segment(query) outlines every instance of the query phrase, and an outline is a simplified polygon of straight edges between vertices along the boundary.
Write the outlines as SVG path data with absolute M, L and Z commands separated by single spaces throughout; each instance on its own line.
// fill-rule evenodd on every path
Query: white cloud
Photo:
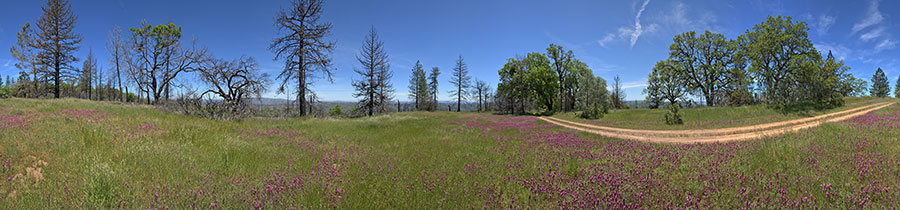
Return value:
M 892 40 L 888 39 L 884 39 L 886 40 L 882 40 L 879 44 L 876 45 L 875 50 L 876 52 L 880 52 L 880 51 L 893 49 L 896 47 L 897 43 L 897 41 Z
M 677 2 L 673 9 L 670 21 L 671 20 L 678 24 L 683 25 L 687 25 L 691 24 L 691 21 L 686 18 L 685 15 L 686 9 L 686 5 L 682 2 Z
M 869 14 L 866 18 L 859 22 L 855 24 L 852 28 L 851 34 L 854 34 L 864 29 L 877 24 L 881 23 L 884 19 L 882 13 L 878 10 L 879 4 L 879 0 L 871 0 L 867 13 Z
M 622 89 L 639 88 L 648 86 L 646 77 L 645 79 L 634 81 L 622 83 Z
M 822 35 L 826 34 L 836 21 L 836 19 L 834 16 L 830 16 L 822 14 L 818 19 L 815 26 L 818 33 Z
M 10 68 L 14 66 L 15 61 L 11 59 L 7 59 L 5 63 L 3 65 L 4 68 Z
M 669 14 L 663 15 L 661 21 L 667 23 L 668 27 L 673 27 L 675 31 L 681 32 L 686 31 L 702 31 L 706 30 L 713 31 L 721 31 L 721 27 L 716 25 L 717 19 L 716 15 L 707 11 L 689 11 L 690 8 L 684 2 L 676 2 L 671 8 L 673 9 Z M 700 14 L 694 18 L 689 17 L 690 14 Z
M 646 30 L 640 23 L 640 18 L 650 1 L 651 0 L 645 0 L 638 11 L 635 17 L 635 21 L 634 28 L 626 28 L 624 27 L 619 29 L 620 35 L 630 36 L 630 46 L 633 47 L 636 43 L 639 37 L 645 32 L 653 32 L 656 28 L 655 24 L 650 24 Z
M 870 41 L 873 39 L 881 37 L 885 35 L 884 33 L 886 28 L 884 27 L 880 27 L 875 29 L 874 29 L 866 33 L 861 34 L 859 38 L 863 41 Z
M 612 42 L 615 36 L 613 34 L 609 33 L 601 39 L 597 41 L 597 42 L 600 46 L 605 48 L 607 43 Z

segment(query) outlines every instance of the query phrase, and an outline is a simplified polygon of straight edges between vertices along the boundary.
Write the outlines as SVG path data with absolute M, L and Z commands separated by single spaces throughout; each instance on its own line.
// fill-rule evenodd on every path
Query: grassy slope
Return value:
M 768 108 L 764 105 L 760 105 L 737 107 L 714 107 L 686 108 L 681 110 L 685 125 L 667 125 L 663 118 L 668 109 L 643 109 L 611 110 L 609 114 L 597 120 L 588 120 L 578 117 L 576 113 L 559 113 L 554 116 L 562 119 L 605 126 L 638 129 L 654 129 L 665 130 L 722 128 L 752 125 L 789 120 L 845 110 L 885 101 L 885 99 L 848 97 L 845 101 L 845 106 L 827 110 L 804 112 L 800 113 L 782 114 L 775 110 Z
M 256 119 L 239 122 L 214 121 L 164 113 L 148 107 L 91 102 L 71 99 L 51 100 L 12 99 L 0 101 L 0 116 L 16 116 L 30 120 L 26 127 L 0 127 L 0 162 L 10 160 L 0 167 L 0 176 L 10 178 L 20 173 L 27 177 L 0 183 L 0 208 L 60 208 L 74 206 L 93 208 L 213 207 L 244 208 L 260 206 L 314 208 L 483 208 L 528 207 L 542 209 L 559 206 L 575 207 L 592 198 L 601 199 L 600 208 L 661 207 L 667 206 L 729 208 L 750 205 L 744 195 L 769 198 L 749 203 L 771 205 L 814 198 L 818 207 L 847 207 L 864 198 L 863 207 L 891 206 L 900 196 L 900 164 L 897 160 L 900 131 L 880 126 L 860 126 L 850 123 L 832 123 L 797 134 L 749 142 L 701 145 L 666 145 L 607 139 L 591 135 L 570 133 L 531 118 L 451 113 L 401 113 L 371 118 L 331 120 L 307 119 Z M 100 110 L 105 116 L 78 116 L 61 110 Z M 42 182 L 31 174 L 26 168 L 41 167 Z M 896 113 L 900 107 L 895 105 L 876 114 Z M 872 185 L 889 191 L 868 192 Z M 785 200 L 772 200 L 785 195 Z M 629 201 L 637 203 L 617 205 Z

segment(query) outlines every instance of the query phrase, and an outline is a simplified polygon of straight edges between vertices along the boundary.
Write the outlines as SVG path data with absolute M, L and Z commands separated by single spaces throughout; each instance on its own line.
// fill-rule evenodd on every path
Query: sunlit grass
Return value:
M 886 99 L 882 99 L 866 97 L 846 97 L 844 106 L 826 110 L 814 110 L 784 114 L 774 109 L 769 108 L 764 105 L 759 105 L 736 107 L 710 107 L 688 108 L 680 109 L 685 123 L 681 125 L 669 125 L 665 123 L 664 116 L 668 109 L 634 109 L 612 110 L 602 118 L 595 120 L 586 120 L 578 117 L 578 113 L 559 113 L 553 116 L 562 119 L 605 126 L 638 129 L 658 129 L 662 130 L 679 129 L 701 129 L 735 127 L 752 125 L 796 119 L 845 110 L 886 101 Z
M 0 126 L 0 177 L 8 179 L 0 183 L 0 209 L 112 208 L 276 208 L 418 209 L 503 208 L 666 208 L 671 207 L 729 209 L 744 207 L 769 208 L 894 208 L 900 197 L 900 148 L 898 122 L 863 121 L 900 116 L 900 105 L 894 105 L 854 120 L 826 125 L 783 136 L 744 142 L 682 145 L 656 144 L 611 139 L 560 129 L 533 118 L 467 113 L 431 112 L 398 113 L 370 118 L 344 119 L 249 119 L 241 121 L 218 121 L 165 113 L 152 107 L 69 99 L 49 100 L 12 99 L 0 101 L 0 116 L 16 116 L 24 126 Z M 731 110 L 739 115 L 765 117 L 755 106 L 748 111 Z M 733 108 L 688 111 L 721 114 Z M 603 120 L 615 119 L 621 112 L 615 112 Z M 849 101 L 852 107 L 870 102 Z M 636 115 L 648 110 L 628 110 Z M 710 115 L 708 121 L 721 120 Z

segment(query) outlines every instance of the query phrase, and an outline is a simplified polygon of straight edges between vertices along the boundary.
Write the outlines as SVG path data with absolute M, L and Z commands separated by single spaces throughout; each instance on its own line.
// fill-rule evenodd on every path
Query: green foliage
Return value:
M 497 95 L 504 103 L 500 106 L 504 106 L 510 110 L 510 113 L 515 113 L 517 108 L 522 108 L 521 112 L 524 112 L 524 104 L 526 99 L 530 94 L 529 88 L 526 85 L 526 69 L 524 64 L 521 59 L 508 58 L 506 63 L 498 72 L 500 79 L 497 89 Z
M 606 87 L 606 81 L 600 77 L 594 77 L 590 71 L 580 72 L 578 79 L 579 89 L 576 100 L 576 108 L 580 109 L 583 111 L 581 115 L 582 118 L 591 119 L 597 119 L 608 113 L 610 107 L 609 92 Z
M 409 97 L 415 101 L 415 108 L 418 110 L 422 110 L 426 109 L 426 104 L 432 97 L 429 90 L 429 83 L 428 85 L 426 74 L 422 65 L 420 61 L 417 61 L 413 68 L 410 76 L 409 85 Z
M 889 85 L 889 81 L 884 72 L 881 68 L 878 68 L 871 80 L 872 81 L 871 96 L 876 97 L 884 98 L 889 96 L 890 89 Z
M 559 87 L 558 77 L 550 67 L 550 62 L 548 58 L 542 54 L 534 52 L 527 55 L 522 61 L 526 68 L 526 85 L 530 88 L 532 93 L 535 98 L 534 105 L 547 111 L 552 111 L 553 109 L 557 91 Z
M 769 103 L 777 106 L 792 103 L 797 96 L 803 90 L 795 88 L 795 84 L 801 84 L 805 82 L 800 75 L 801 71 L 815 65 L 814 61 L 820 57 L 808 36 L 808 28 L 806 23 L 800 21 L 794 22 L 791 17 L 784 17 L 779 15 L 775 17 L 769 16 L 764 22 L 754 25 L 752 29 L 746 31 L 747 42 L 742 49 L 750 62 L 749 72 L 754 75 L 758 82 L 758 86 L 763 90 L 762 94 Z
M 690 91 L 700 93 L 705 100 L 708 106 L 715 106 L 718 102 L 716 94 L 724 89 L 727 84 L 727 70 L 733 66 L 733 58 L 738 50 L 733 41 L 726 39 L 724 35 L 707 31 L 698 36 L 693 30 L 682 34 L 677 35 L 673 38 L 674 42 L 669 48 L 670 52 L 669 59 L 678 64 L 673 67 L 685 82 L 682 84 L 687 86 Z
M 329 109 L 329 115 L 333 117 L 339 117 L 344 115 L 344 111 L 342 109 L 341 105 L 339 104 Z
M 9 98 L 12 94 L 11 88 L 7 87 L 0 87 L 0 99 L 4 99 Z
M 860 78 L 856 78 L 850 75 L 850 77 L 842 83 L 843 87 L 841 89 L 842 94 L 846 96 L 853 96 L 858 97 L 865 96 L 868 92 L 868 82 L 864 79 Z
M 547 48 L 545 56 L 550 60 L 550 67 L 556 74 L 558 87 L 557 88 L 558 92 L 556 93 L 557 99 L 555 105 L 558 107 L 552 107 L 552 109 L 563 111 L 567 111 L 574 108 L 575 103 L 574 99 L 575 89 L 577 86 L 578 73 L 572 70 L 576 68 L 574 64 L 574 53 L 570 50 L 566 51 L 562 46 L 552 44 Z
M 438 77 L 441 73 L 439 68 L 437 67 L 433 67 L 428 77 L 429 82 L 428 83 L 428 91 L 429 93 L 432 97 L 431 103 L 429 105 L 429 110 L 433 111 L 437 109 L 438 104 L 438 100 L 437 96 L 439 92 L 438 89 Z
M 135 42 L 136 51 L 141 51 L 147 49 L 166 49 L 174 45 L 176 45 L 182 36 L 182 28 L 171 22 L 168 23 L 156 25 L 144 23 L 138 28 L 132 28 L 129 30 L 133 32 L 133 39 Z
M 799 72 L 797 76 L 802 83 L 794 86 L 797 95 L 801 96 L 801 100 L 793 102 L 797 104 L 807 103 L 816 104 L 812 107 L 819 109 L 838 107 L 843 105 L 843 100 L 842 87 L 847 86 L 845 83 L 851 82 L 852 74 L 848 73 L 849 67 L 845 66 L 842 61 L 837 61 L 829 51 L 828 55 L 824 60 L 818 57 L 807 63 Z
M 665 120 L 666 124 L 671 125 L 679 125 L 683 124 L 683 121 L 680 113 L 679 113 L 681 106 L 677 103 L 669 103 L 668 106 L 668 110 L 665 115 Z
M 895 87 L 894 92 L 895 96 L 893 97 L 898 98 L 900 98 L 900 77 L 899 75 L 895 84 Z

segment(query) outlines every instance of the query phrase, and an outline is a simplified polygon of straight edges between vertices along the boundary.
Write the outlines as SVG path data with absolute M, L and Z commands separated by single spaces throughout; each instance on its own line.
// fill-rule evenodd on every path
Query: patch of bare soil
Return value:
M 716 129 L 684 130 L 644 130 L 617 128 L 580 123 L 551 117 L 541 117 L 540 119 L 559 126 L 608 137 L 652 142 L 677 143 L 716 142 L 738 141 L 762 138 L 764 137 L 781 135 L 786 133 L 814 127 L 826 122 L 835 122 L 845 120 L 871 112 L 895 104 L 893 103 L 882 103 L 874 104 L 838 112 L 821 115 L 807 118 L 740 127 Z

